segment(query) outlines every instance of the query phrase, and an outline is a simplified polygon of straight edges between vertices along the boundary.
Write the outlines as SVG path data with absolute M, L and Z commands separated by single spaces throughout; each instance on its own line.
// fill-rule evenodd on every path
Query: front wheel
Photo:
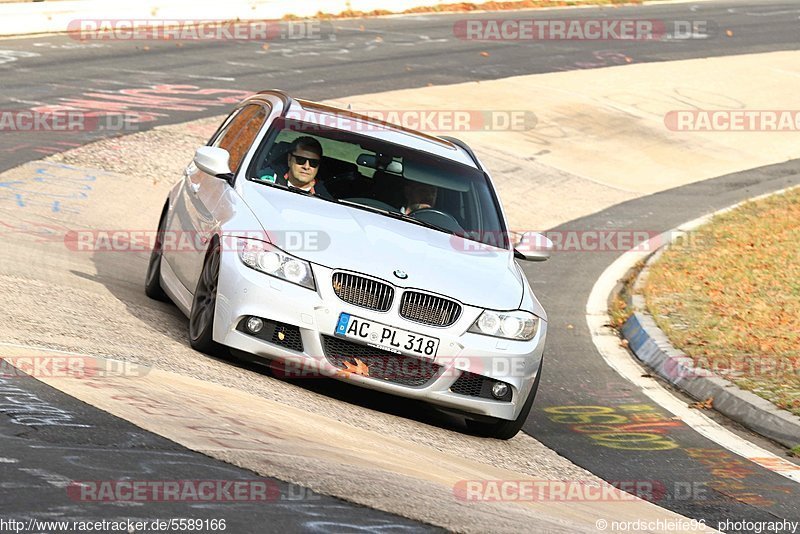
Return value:
M 221 253 L 219 242 L 215 240 L 208 250 L 193 298 L 189 319 L 189 337 L 191 348 L 209 354 L 216 355 L 223 352 L 223 347 L 213 340 L 214 316 L 215 312 Z
M 466 419 L 466 423 L 469 430 L 480 436 L 504 440 L 512 439 L 521 429 L 528 417 L 538 390 L 542 369 L 543 357 L 542 359 L 534 383 L 522 409 L 516 419 L 512 420 L 495 419 L 494 421 L 489 422 Z
M 162 258 L 163 244 L 163 238 L 167 215 L 167 210 L 165 209 L 159 221 L 157 233 L 151 254 L 149 260 L 145 283 L 145 292 L 147 296 L 155 300 L 164 301 L 169 301 L 168 297 L 162 287 L 160 271 Z

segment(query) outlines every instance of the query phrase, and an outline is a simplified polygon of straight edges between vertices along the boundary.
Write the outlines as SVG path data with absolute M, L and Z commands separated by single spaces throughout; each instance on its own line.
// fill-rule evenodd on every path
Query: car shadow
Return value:
M 428 403 L 373 390 L 347 382 L 324 376 L 288 377 L 281 373 L 282 366 L 276 362 L 272 362 L 240 351 L 231 350 L 232 357 L 241 363 L 239 365 L 272 377 L 274 379 L 327 397 L 388 414 L 413 420 L 425 424 L 462 433 L 467 432 L 463 417 L 448 413 Z

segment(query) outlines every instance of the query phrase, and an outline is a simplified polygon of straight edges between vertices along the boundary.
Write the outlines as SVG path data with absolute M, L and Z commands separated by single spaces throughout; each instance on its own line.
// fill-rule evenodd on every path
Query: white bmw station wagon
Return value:
M 464 416 L 471 432 L 507 440 L 518 432 L 530 412 L 540 379 L 547 326 L 547 317 L 516 260 L 542 261 L 550 255 L 550 243 L 539 234 L 526 233 L 514 241 L 488 172 L 468 146 L 455 138 L 431 136 L 344 110 L 293 98 L 279 91 L 264 91 L 242 101 L 195 156 L 169 195 L 162 212 L 146 278 L 146 293 L 155 299 L 171 299 L 189 318 L 189 338 L 193 348 L 207 353 L 232 348 L 270 361 L 289 375 L 307 376 L 310 369 L 324 376 L 427 403 Z M 196 246 L 177 246 L 187 235 Z

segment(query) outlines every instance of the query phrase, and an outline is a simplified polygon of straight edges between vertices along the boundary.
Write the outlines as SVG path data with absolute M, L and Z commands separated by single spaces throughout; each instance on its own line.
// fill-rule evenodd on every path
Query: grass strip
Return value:
M 733 211 L 717 216 L 713 220 L 667 250 L 651 268 L 644 292 L 648 310 L 675 346 L 692 358 L 697 366 L 707 369 L 756 394 L 778 406 L 800 416 L 800 188 L 786 193 L 747 203 Z

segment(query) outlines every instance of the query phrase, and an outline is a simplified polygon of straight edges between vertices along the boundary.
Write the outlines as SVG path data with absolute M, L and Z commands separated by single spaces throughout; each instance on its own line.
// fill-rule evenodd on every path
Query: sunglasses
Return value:
M 293 158 L 294 158 L 296 163 L 301 166 L 305 165 L 307 161 L 312 168 L 317 168 L 320 163 L 320 158 L 309 158 L 301 156 L 295 155 L 297 154 L 292 153 Z

